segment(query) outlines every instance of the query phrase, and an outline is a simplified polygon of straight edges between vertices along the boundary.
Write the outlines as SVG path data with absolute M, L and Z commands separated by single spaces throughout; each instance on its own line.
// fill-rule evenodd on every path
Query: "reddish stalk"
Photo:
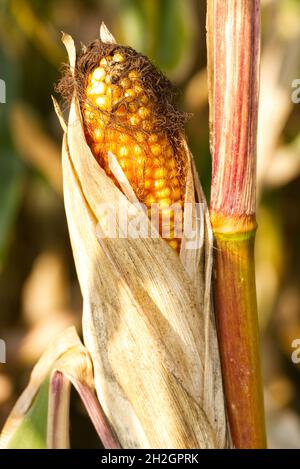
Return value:
M 207 27 L 209 89 L 210 101 L 211 152 L 213 158 L 211 200 L 210 210 L 215 240 L 215 302 L 224 386 L 232 441 L 235 448 L 262 448 L 266 446 L 263 400 L 260 363 L 254 261 L 254 243 L 256 228 L 255 208 L 256 204 L 256 141 L 259 81 L 260 29 L 260 0 L 209 0 L 208 4 Z

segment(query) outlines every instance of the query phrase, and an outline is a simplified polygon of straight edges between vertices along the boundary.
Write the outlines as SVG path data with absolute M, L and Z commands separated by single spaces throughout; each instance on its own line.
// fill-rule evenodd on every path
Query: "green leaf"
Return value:
M 25 415 L 23 419 L 9 443 L 8 448 L 11 449 L 47 449 L 47 426 L 48 404 L 49 382 L 49 378 L 44 381 L 35 397 L 29 410 Z

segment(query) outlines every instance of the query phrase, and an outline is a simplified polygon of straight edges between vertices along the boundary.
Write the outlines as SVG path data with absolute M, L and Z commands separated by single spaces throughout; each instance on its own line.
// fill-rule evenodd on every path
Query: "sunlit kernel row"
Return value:
M 174 210 L 170 208 L 173 203 L 182 205 L 183 195 L 174 151 L 165 132 L 156 133 L 154 129 L 155 117 L 153 106 L 143 88 L 139 71 L 132 70 L 123 76 L 118 76 L 118 72 L 126 60 L 121 52 L 117 52 L 110 56 L 101 59 L 98 67 L 93 70 L 88 77 L 86 89 L 86 102 L 83 109 L 84 119 L 88 129 L 88 141 L 96 158 L 110 177 L 111 173 L 108 163 L 108 151 L 112 152 L 138 197 L 148 208 L 148 213 L 154 204 L 158 204 L 161 223 L 167 220 L 171 227 L 170 234 L 166 238 L 170 246 L 179 251 L 180 246 L 180 240 L 174 238 Z M 123 130 L 116 130 L 111 123 L 115 120 L 123 125 Z

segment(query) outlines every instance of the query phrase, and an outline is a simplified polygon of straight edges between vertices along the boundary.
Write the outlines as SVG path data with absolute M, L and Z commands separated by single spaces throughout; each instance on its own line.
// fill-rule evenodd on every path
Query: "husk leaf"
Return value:
M 116 211 L 116 232 L 121 229 L 120 214 L 127 214 L 128 218 L 139 215 L 141 222 L 150 228 L 150 223 L 146 214 L 120 191 L 95 160 L 85 140 L 79 103 L 75 94 L 71 105 L 67 131 L 64 137 L 62 152 L 65 206 L 75 262 L 84 302 L 83 313 L 84 342 L 90 353 L 93 361 L 97 394 L 105 413 L 123 448 L 202 448 L 225 447 L 227 443 L 226 421 L 215 327 L 212 308 L 210 288 L 212 264 L 211 255 L 212 237 L 204 197 L 194 172 L 192 157 L 183 138 L 188 164 L 187 190 L 185 200 L 193 204 L 193 219 L 200 241 L 198 249 L 188 249 L 189 240 L 183 239 L 179 257 L 162 238 L 109 237 L 111 222 L 109 213 L 101 208 L 106 204 Z M 75 66 L 75 47 L 71 37 L 64 33 L 63 40 L 69 55 L 72 70 Z M 199 202 L 204 203 L 204 210 L 198 215 L 195 205 L 195 191 Z

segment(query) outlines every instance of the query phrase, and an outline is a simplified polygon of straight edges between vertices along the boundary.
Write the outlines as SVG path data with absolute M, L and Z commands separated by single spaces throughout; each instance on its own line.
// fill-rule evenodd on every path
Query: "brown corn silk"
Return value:
M 186 159 L 181 143 L 180 134 L 183 130 L 186 114 L 179 112 L 174 106 L 175 90 L 169 81 L 148 59 L 131 48 L 113 44 L 105 43 L 98 39 L 83 49 L 76 62 L 75 81 L 67 73 L 59 85 L 59 91 L 66 96 L 70 96 L 74 87 L 79 97 L 87 141 L 96 159 L 106 172 L 118 184 L 110 168 L 109 151 L 113 154 L 130 184 L 138 200 L 146 206 L 150 217 L 152 209 L 158 212 L 159 232 L 168 242 L 170 246 L 180 252 L 180 239 L 175 237 L 174 222 L 178 223 L 178 229 L 182 226 L 182 211 L 186 180 Z

